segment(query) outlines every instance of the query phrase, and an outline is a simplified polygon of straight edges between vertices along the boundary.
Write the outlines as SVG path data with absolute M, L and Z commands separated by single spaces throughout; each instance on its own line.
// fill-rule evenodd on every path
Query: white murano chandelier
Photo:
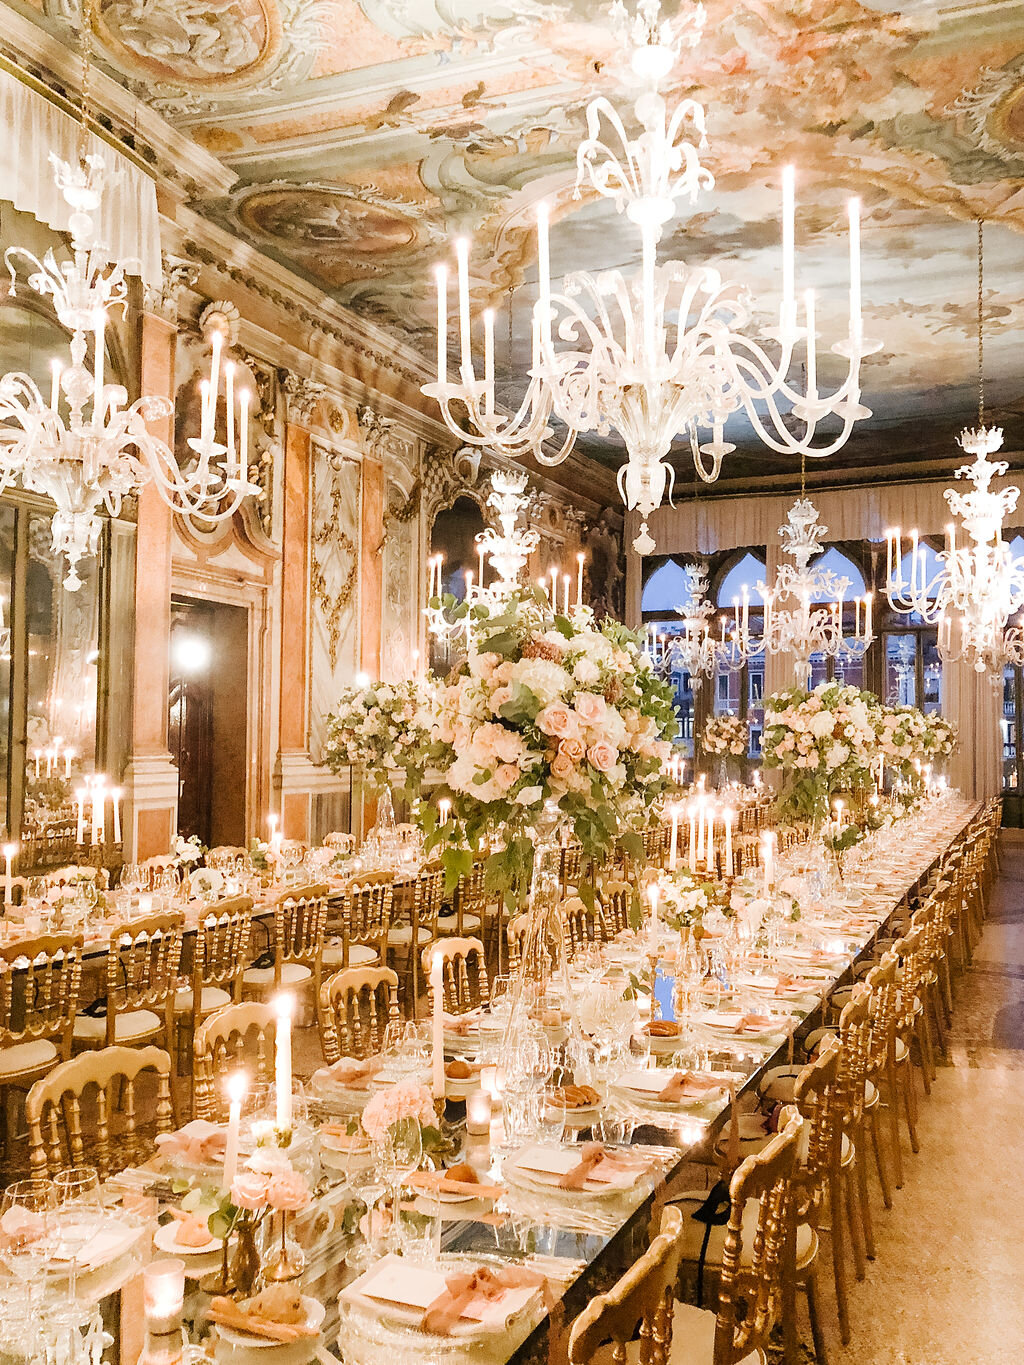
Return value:
M 182 468 L 167 444 L 147 430 L 146 423 L 170 417 L 174 407 L 166 396 L 143 396 L 128 406 L 125 387 L 105 382 L 106 331 L 114 309 L 127 307 L 126 264 L 111 262 L 95 233 L 95 219 L 101 204 L 104 175 L 103 157 L 90 154 L 74 166 L 51 155 L 56 182 L 71 210 L 70 223 L 72 259 L 58 261 L 51 249 L 42 260 L 20 246 L 7 249 L 4 257 L 15 293 L 19 263 L 29 267 L 28 286 L 41 297 L 50 297 L 58 320 L 70 334 L 70 366 L 54 361 L 48 403 L 28 373 L 11 372 L 0 377 L 0 492 L 15 483 L 51 498 L 57 508 L 52 519 L 52 549 L 67 560 L 66 589 L 80 588 L 79 562 L 96 554 L 101 530 L 100 508 L 118 516 L 123 499 L 151 482 L 174 511 L 208 524 L 226 521 L 258 486 L 248 481 L 249 392 L 235 392 L 233 365 L 220 365 L 224 334 L 213 331 L 210 378 L 203 381 L 200 434 L 187 440 L 194 457 Z M 217 440 L 217 401 L 223 377 L 226 402 L 226 442 Z M 86 363 L 90 341 L 93 349 L 91 370 Z
M 706 482 L 717 480 L 724 457 L 736 447 L 724 441 L 725 420 L 742 408 L 761 442 L 782 455 L 828 456 L 844 446 L 856 421 L 871 415 L 860 401 L 859 369 L 862 358 L 881 347 L 862 335 L 858 199 L 850 200 L 849 335 L 831 347 L 848 362 L 845 380 L 833 394 L 821 395 L 817 387 L 813 290 L 804 291 L 802 325 L 798 324 L 794 279 L 794 168 L 783 170 L 782 295 L 778 324 L 756 340 L 745 332 L 753 319 L 749 296 L 740 285 L 724 282 L 717 269 L 671 260 L 658 265 L 657 243 L 678 214 L 677 203 L 712 189 L 715 180 L 698 155 L 706 145 L 704 107 L 685 98 L 670 112 L 661 91 L 685 41 L 692 47 L 699 39 L 705 16 L 699 5 L 676 25 L 661 21 L 659 0 L 641 0 L 632 22 L 620 2 L 611 11 L 631 54 L 632 80 L 641 87 L 632 109 L 640 131 L 632 138 L 612 103 L 600 96 L 587 107 L 587 136 L 577 150 L 577 198 L 583 183 L 622 212 L 641 233 L 640 271 L 570 272 L 554 294 L 549 267 L 548 204 L 537 206 L 539 290 L 532 317 L 533 356 L 526 393 L 515 414 L 496 411 L 493 309 L 483 312 L 483 377 L 478 377 L 473 361 L 468 239 L 456 241 L 460 347 L 457 380 L 448 378 L 448 267 L 437 266 L 437 379 L 422 390 L 439 402 L 445 422 L 462 441 L 487 446 L 516 458 L 530 452 L 543 465 L 563 462 L 581 433 L 619 434 L 628 453 L 618 481 L 623 500 L 645 518 L 634 545 L 641 554 L 654 550 L 645 519 L 660 505 L 674 477 L 668 458 L 677 437 L 688 442 L 697 475 Z M 820 423 L 827 416 L 839 417 L 839 431 L 814 443 Z M 807 371 L 803 392 L 787 379 L 798 355 Z
M 943 493 L 952 513 L 962 523 L 959 543 L 955 522 L 946 527 L 945 548 L 936 555 L 939 567 L 933 574 L 929 571 L 927 553 L 914 530 L 909 537 L 909 575 L 904 570 L 904 542 L 900 527 L 887 532 L 887 598 L 895 612 L 917 615 L 924 623 L 936 625 L 939 654 L 945 662 L 966 661 L 979 673 L 988 672 L 997 685 L 1006 662 L 1024 663 L 1024 632 L 1019 624 L 1010 626 L 1010 618 L 1024 609 L 1024 559 L 1015 559 L 1003 536 L 1003 526 L 1016 507 L 1020 490 L 1014 486 L 993 490 L 991 481 L 1008 473 L 1008 463 L 990 459 L 1002 446 L 1003 430 L 985 425 L 983 306 L 983 223 L 978 222 L 978 307 L 977 330 L 979 382 L 979 415 L 977 429 L 963 429 L 958 444 L 973 459 L 955 471 L 955 478 L 965 478 L 974 486 L 966 494 L 950 487 Z
M 845 626 L 846 593 L 851 581 L 827 569 L 811 566 L 809 561 L 821 554 L 827 527 L 818 524 L 818 512 L 809 499 L 802 496 L 789 509 L 786 523 L 779 531 L 784 553 L 793 556 L 794 564 L 781 564 L 772 585 L 760 582 L 755 586 L 763 605 L 763 626 L 761 636 L 751 635 L 749 624 L 749 593 L 744 585 L 741 603 L 737 600 L 730 646 L 734 664 L 755 655 L 790 654 L 793 658 L 795 683 L 805 689 L 810 683 L 812 656 L 825 656 L 847 661 L 862 657 L 872 640 L 872 593 L 854 599 L 854 632 L 847 636 Z
M 453 642 L 470 637 L 470 610 L 476 605 L 485 606 L 493 616 L 522 587 L 521 579 L 529 558 L 539 542 L 539 532 L 521 528 L 518 524 L 527 503 L 527 477 L 525 472 L 496 470 L 492 473 L 487 505 L 493 509 L 500 529 L 489 526 L 475 537 L 480 568 L 475 580 L 472 570 L 467 570 L 464 601 L 469 610 L 454 617 L 444 600 L 442 588 L 443 558 L 439 553 L 429 560 L 428 602 L 425 611 L 428 632 L 437 639 Z M 577 609 L 582 611 L 582 585 L 579 581 Z M 485 581 L 487 564 L 496 575 L 489 583 Z
M 659 634 L 653 622 L 649 628 L 648 654 L 652 666 L 661 677 L 679 669 L 688 674 L 694 692 L 699 690 L 705 677 L 709 679 L 714 677 L 721 663 L 729 663 L 729 649 L 725 637 L 726 625 L 723 617 L 721 638 L 716 638 L 713 632 L 714 606 L 707 596 L 708 576 L 706 564 L 695 562 L 682 566 L 687 583 L 687 598 L 675 610 L 682 619 L 682 631 Z

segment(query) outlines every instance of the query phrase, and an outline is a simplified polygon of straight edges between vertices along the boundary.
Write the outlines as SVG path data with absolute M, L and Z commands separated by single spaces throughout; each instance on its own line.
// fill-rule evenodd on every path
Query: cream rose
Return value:
M 267 1203 L 267 1195 L 270 1181 L 264 1173 L 253 1171 L 242 1171 L 237 1173 L 231 1185 L 230 1198 L 233 1205 L 242 1210 L 253 1211 L 261 1209 Z
M 555 738 L 563 738 L 578 733 L 578 724 L 575 714 L 566 704 L 556 701 L 543 708 L 536 717 L 537 727 L 545 734 Z
M 617 762 L 618 754 L 614 746 L 607 742 L 602 740 L 590 746 L 587 752 L 587 757 L 591 765 L 598 771 L 606 774 L 612 771 Z
M 311 1195 L 307 1180 L 302 1173 L 293 1169 L 279 1171 L 271 1177 L 267 1188 L 266 1201 L 272 1209 L 279 1211 L 297 1211 L 303 1209 L 310 1203 Z
M 575 765 L 583 761 L 585 753 L 585 747 L 579 739 L 572 737 L 561 740 L 557 753 Z
M 607 708 L 604 699 L 596 694 L 587 692 L 576 693 L 575 708 L 577 713 L 583 723 L 591 727 L 600 725 L 604 719 Z

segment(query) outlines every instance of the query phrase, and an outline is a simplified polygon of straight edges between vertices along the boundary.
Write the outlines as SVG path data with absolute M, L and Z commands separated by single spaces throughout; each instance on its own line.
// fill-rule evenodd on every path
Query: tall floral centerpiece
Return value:
M 422 769 L 422 756 L 429 739 L 431 697 L 429 683 L 424 679 L 414 678 L 394 683 L 380 682 L 349 686 L 342 691 L 335 709 L 327 718 L 327 731 L 322 754 L 322 762 L 336 773 L 349 764 L 362 769 L 364 781 L 371 792 L 380 792 L 389 780 L 389 772 L 399 771 L 402 794 L 415 792 Z
M 807 820 L 818 826 L 829 817 L 832 797 L 838 793 L 858 794 L 872 786 L 872 762 L 878 745 L 874 714 L 878 704 L 873 695 L 848 685 L 825 682 L 808 692 L 796 687 L 770 695 L 766 700 L 762 741 L 763 767 L 782 771 L 783 780 L 778 804 L 780 818 L 788 821 Z
M 452 882 L 471 867 L 474 858 L 490 847 L 488 870 L 492 884 L 523 889 L 530 879 L 534 848 L 532 833 L 542 809 L 554 810 L 559 834 L 572 834 L 589 857 L 606 858 L 618 840 L 629 846 L 651 817 L 667 783 L 662 771 L 676 727 L 671 691 L 651 672 L 641 638 L 613 619 L 597 624 L 580 591 L 575 605 L 558 610 L 545 589 L 519 583 L 532 541 L 515 526 L 525 499 L 525 475 L 495 474 L 489 501 L 498 510 L 501 534 L 488 527 L 479 540 L 498 579 L 473 585 L 465 602 L 434 598 L 428 611 L 437 614 L 438 628 L 462 635 L 463 660 L 434 691 L 429 763 L 437 770 L 451 798 L 450 818 L 438 826 L 433 806 L 420 810 L 428 849 L 438 848 Z
M 729 713 L 720 713 L 709 718 L 704 727 L 701 738 L 701 746 L 705 754 L 720 760 L 721 774 L 720 785 L 724 786 L 728 776 L 728 767 L 730 759 L 741 759 L 747 752 L 749 741 L 749 729 L 746 721 Z

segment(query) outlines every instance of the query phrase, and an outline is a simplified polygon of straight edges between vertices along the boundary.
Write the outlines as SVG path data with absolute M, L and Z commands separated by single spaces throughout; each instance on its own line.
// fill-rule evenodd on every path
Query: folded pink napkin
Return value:
M 771 1027 L 776 1021 L 772 1016 L 753 1013 L 749 1013 L 742 1016 L 736 1026 L 737 1032 L 762 1032 Z
M 6 1210 L 0 1219 L 0 1244 L 7 1246 L 23 1245 L 41 1240 L 45 1233 L 45 1220 L 41 1215 L 23 1207 L 15 1205 Z
M 445 1032 L 458 1036 L 464 1036 L 478 1027 L 482 1016 L 482 1011 L 474 1010 L 464 1015 L 457 1015 L 445 1014 L 443 1024 Z
M 343 1057 L 326 1069 L 327 1076 L 337 1083 L 355 1088 L 363 1088 L 383 1068 L 383 1060 L 376 1055 L 363 1059 Z
M 220 1125 L 196 1118 L 174 1133 L 157 1135 L 156 1144 L 162 1155 L 198 1163 L 211 1163 L 223 1160 L 226 1147 L 226 1131 Z
M 452 1275 L 447 1278 L 445 1288 L 424 1312 L 421 1324 L 422 1330 L 433 1335 L 447 1335 L 462 1317 L 470 1317 L 486 1322 L 493 1318 L 493 1308 L 499 1304 L 509 1290 L 527 1288 L 546 1288 L 547 1281 L 543 1275 L 518 1266 L 511 1266 L 495 1270 L 485 1266 L 475 1271 Z
M 582 1191 L 590 1180 L 613 1184 L 621 1183 L 623 1177 L 632 1174 L 644 1163 L 626 1153 L 607 1148 L 601 1142 L 590 1142 L 580 1145 L 580 1160 L 577 1165 L 560 1177 L 557 1182 L 558 1188 L 574 1191 Z
M 712 1077 L 690 1072 L 675 1072 L 657 1096 L 659 1102 L 672 1103 L 692 1098 L 699 1098 L 713 1091 L 721 1090 L 722 1082 Z

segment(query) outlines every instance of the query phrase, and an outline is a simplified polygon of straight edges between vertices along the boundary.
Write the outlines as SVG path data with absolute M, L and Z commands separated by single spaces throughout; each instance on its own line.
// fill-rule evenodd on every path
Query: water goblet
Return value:
M 46 1260 L 51 1250 L 52 1218 L 57 1203 L 53 1184 L 47 1179 L 31 1178 L 17 1181 L 7 1186 L 0 1201 L 0 1232 L 4 1233 L 0 1246 L 0 1258 L 14 1277 L 23 1285 L 25 1290 L 27 1331 L 31 1332 L 36 1320 L 34 1301 L 34 1285 L 43 1272 Z M 30 1358 L 33 1353 L 31 1338 L 28 1343 Z
M 98 1170 L 89 1166 L 72 1166 L 60 1170 L 52 1177 L 57 1208 L 54 1220 L 56 1244 L 59 1254 L 70 1258 L 69 1295 L 73 1301 L 77 1295 L 78 1262 L 81 1252 L 95 1234 L 103 1220 L 103 1207 Z

